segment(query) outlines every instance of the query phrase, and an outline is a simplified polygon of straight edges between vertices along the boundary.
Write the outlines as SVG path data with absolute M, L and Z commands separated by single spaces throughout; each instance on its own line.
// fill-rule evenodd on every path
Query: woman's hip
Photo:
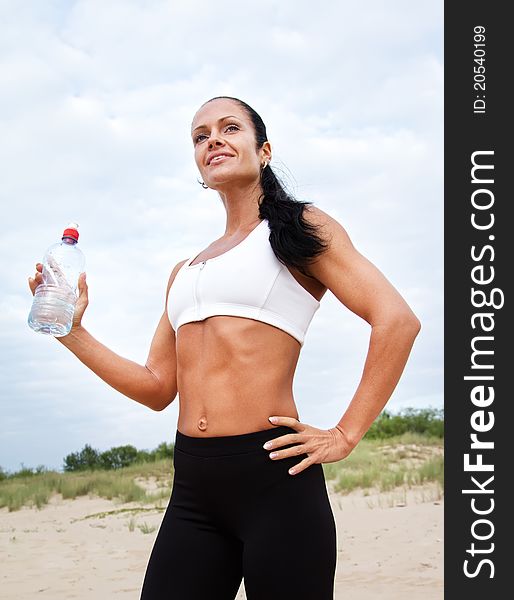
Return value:
M 299 454 L 282 459 L 269 459 L 270 452 L 262 447 L 266 441 L 295 432 L 292 428 L 282 426 L 240 435 L 198 438 L 184 435 L 177 430 L 174 454 L 174 465 L 175 471 L 171 503 L 179 510 L 209 514 L 216 521 L 241 531 L 247 528 L 248 519 L 266 518 L 266 513 L 273 513 L 274 518 L 318 518 L 333 521 L 322 465 L 314 464 L 295 475 L 289 475 L 289 469 L 306 458 L 308 454 Z

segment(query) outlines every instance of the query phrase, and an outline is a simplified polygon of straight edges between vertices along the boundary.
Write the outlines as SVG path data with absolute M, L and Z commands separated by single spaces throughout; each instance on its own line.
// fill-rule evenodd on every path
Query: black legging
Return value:
M 287 470 L 308 456 L 303 454 L 283 459 L 269 459 L 269 452 L 262 447 L 265 441 L 296 431 L 292 428 L 281 426 L 240 435 L 201 438 L 184 435 L 177 430 L 173 463 L 175 470 L 171 497 L 150 557 L 140 600 L 234 600 L 243 577 L 247 600 L 333 600 L 334 581 L 337 554 L 335 521 L 328 497 L 322 465 L 314 464 L 296 475 L 290 475 Z

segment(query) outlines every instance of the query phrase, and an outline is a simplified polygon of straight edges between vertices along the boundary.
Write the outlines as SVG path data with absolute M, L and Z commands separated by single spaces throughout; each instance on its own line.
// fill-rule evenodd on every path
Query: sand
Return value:
M 141 506 L 134 504 L 118 504 L 104 499 L 83 497 L 75 500 L 63 500 L 56 495 L 44 509 L 25 508 L 9 513 L 6 508 L 0 510 L 0 587 L 2 600 L 66 599 L 99 600 L 113 598 L 123 600 L 138 600 L 147 562 L 164 511 L 153 509 L 135 512 Z M 443 598 L 443 502 L 440 491 L 436 486 L 427 486 L 413 490 L 367 496 L 359 492 L 346 496 L 334 493 L 328 484 L 331 504 L 337 522 L 338 557 L 334 600 L 438 600 Z M 244 581 L 237 596 L 237 600 L 245 600 Z

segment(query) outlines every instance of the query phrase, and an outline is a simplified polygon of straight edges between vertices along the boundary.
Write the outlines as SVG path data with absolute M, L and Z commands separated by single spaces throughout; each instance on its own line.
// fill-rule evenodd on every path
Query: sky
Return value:
M 264 118 L 273 150 L 272 166 L 298 200 L 310 201 L 336 219 L 345 228 L 357 249 L 377 266 L 405 298 L 423 324 L 402 377 L 386 409 L 443 407 L 443 2 L 430 0 L 355 3 L 345 0 L 319 2 L 263 0 L 257 3 L 153 0 L 46 0 L 20 3 L 13 0 L 0 0 L 0 165 L 2 213 L 0 247 L 4 259 L 0 265 L 0 467 L 9 471 L 41 465 L 61 470 L 64 456 L 89 444 L 100 450 L 126 444 L 151 450 L 163 441 L 174 442 L 179 400 L 157 413 L 114 391 L 54 338 L 33 332 L 26 323 L 33 299 L 27 281 L 49 245 L 57 242 L 69 221 L 79 222 L 80 246 L 85 255 L 90 300 L 82 323 L 94 337 L 120 355 L 144 365 L 157 324 L 163 312 L 167 282 L 174 265 L 206 247 L 225 232 L 225 212 L 216 192 L 200 187 L 190 135 L 191 118 L 202 103 L 217 95 L 237 96 L 251 105 Z M 369 341 L 370 326 L 351 312 L 328 291 L 312 321 L 298 362 L 293 391 L 301 422 L 327 429 L 339 422 L 359 383 Z

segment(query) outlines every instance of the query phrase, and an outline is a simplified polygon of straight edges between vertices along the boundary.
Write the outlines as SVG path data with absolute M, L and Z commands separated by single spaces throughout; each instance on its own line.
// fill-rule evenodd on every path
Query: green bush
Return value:
M 90 445 L 86 444 L 84 448 L 79 452 L 69 454 L 64 459 L 64 463 L 63 468 L 65 472 L 88 470 L 93 470 L 102 468 L 102 465 L 99 452 L 91 447 Z
M 138 451 L 133 445 L 126 445 L 124 446 L 114 447 L 100 454 L 99 459 L 101 468 L 108 470 L 123 468 L 137 462 L 138 456 Z
M 364 437 L 368 439 L 383 439 L 408 433 L 416 433 L 439 438 L 443 438 L 444 434 L 444 417 L 443 409 L 423 408 L 424 409 L 406 408 L 395 414 L 385 410 L 377 417 Z
M 25 467 L 22 462 L 20 470 L 11 474 L 7 473 L 4 473 L 4 477 L 0 477 L 0 479 L 13 478 L 24 478 L 31 477 L 42 474 L 47 472 L 46 466 L 40 465 L 34 469 Z
M 174 454 L 174 444 L 163 442 L 153 451 L 156 460 L 168 459 L 172 459 Z
M 146 463 L 150 463 L 155 461 L 155 456 L 154 451 L 142 450 L 138 450 L 136 459 L 135 463 L 138 464 Z

